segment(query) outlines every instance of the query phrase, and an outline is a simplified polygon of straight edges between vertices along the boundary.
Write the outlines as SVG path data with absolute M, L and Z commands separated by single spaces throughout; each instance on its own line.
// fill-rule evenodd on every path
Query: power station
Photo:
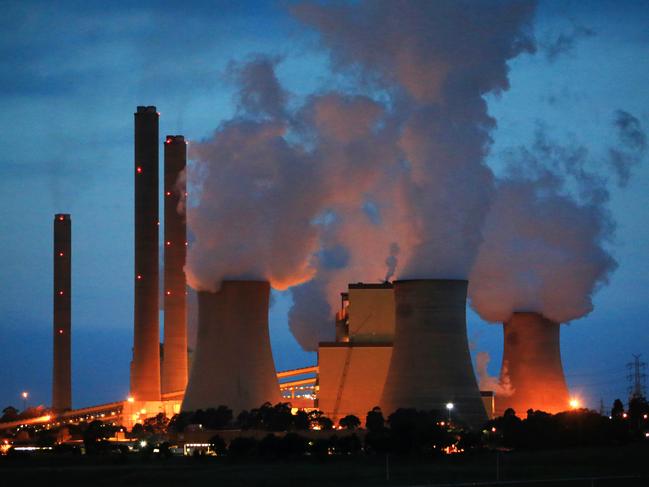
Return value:
M 217 291 L 198 291 L 198 339 L 191 372 L 188 368 L 187 327 L 187 292 L 184 268 L 187 254 L 186 199 L 187 144 L 183 135 L 168 135 L 164 140 L 164 221 L 162 245 L 160 241 L 159 188 L 159 114 L 154 106 L 138 106 L 134 116 L 134 278 L 133 349 L 130 396 L 126 400 L 82 410 L 121 415 L 122 424 L 129 426 L 162 412 L 169 417 L 178 412 L 229 406 L 235 413 L 287 400 L 306 408 L 317 408 L 334 421 L 351 414 L 363 418 L 368 411 L 379 405 L 386 416 L 400 408 L 444 411 L 452 404 L 454 418 L 477 428 L 494 414 L 493 392 L 479 390 L 471 362 L 466 329 L 467 280 L 437 279 L 398 280 L 394 282 L 349 284 L 331 326 L 335 327 L 335 341 L 319 343 L 317 366 L 276 373 L 272 354 L 268 324 L 270 284 L 262 280 L 227 280 L 215 284 Z M 563 374 L 559 345 L 559 325 L 536 313 L 515 313 L 504 325 L 504 353 L 501 377 L 512 385 L 511 394 L 496 396 L 498 413 L 511 406 L 520 414 L 530 408 L 557 412 L 568 408 L 568 391 Z M 57 414 L 72 415 L 70 368 L 71 318 L 71 215 L 57 213 L 54 220 L 53 394 L 52 407 Z M 160 293 L 164 314 L 163 345 L 160 341 Z M 163 284 L 159 287 L 160 246 L 163 251 Z M 303 374 L 317 375 L 287 382 L 278 381 Z M 310 389 L 313 394 L 296 397 L 295 390 Z

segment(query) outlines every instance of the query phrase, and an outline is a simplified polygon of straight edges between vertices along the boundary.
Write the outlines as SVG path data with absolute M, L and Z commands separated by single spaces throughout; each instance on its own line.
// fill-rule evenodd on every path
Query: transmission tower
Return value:
M 645 372 L 646 366 L 645 362 L 640 361 L 641 354 L 635 355 L 635 353 L 633 362 L 628 362 L 627 367 L 630 373 L 626 376 L 629 382 L 628 392 L 629 391 L 630 398 L 639 397 L 645 397 L 645 386 L 646 376 Z

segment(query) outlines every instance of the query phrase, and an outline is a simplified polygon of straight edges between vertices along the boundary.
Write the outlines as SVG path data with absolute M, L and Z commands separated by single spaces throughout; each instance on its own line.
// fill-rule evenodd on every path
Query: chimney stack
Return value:
M 138 401 L 153 401 L 160 400 L 160 391 L 159 308 L 159 254 L 158 247 L 159 215 L 158 190 L 159 178 L 159 138 L 159 115 L 154 106 L 138 106 L 135 115 L 135 143 L 134 176 L 135 180 L 134 245 L 134 337 L 133 358 L 131 370 L 131 395 Z
M 162 394 L 184 391 L 187 385 L 188 373 L 186 298 L 186 282 L 184 268 L 186 258 L 187 242 L 185 209 L 186 197 L 186 185 L 183 173 L 186 167 L 186 143 L 183 135 L 166 135 L 164 147 L 164 312 L 164 348 L 162 368 Z
M 72 409 L 71 393 L 71 219 L 69 214 L 56 214 L 54 218 L 53 235 L 53 372 L 52 409 L 57 412 L 61 412 Z

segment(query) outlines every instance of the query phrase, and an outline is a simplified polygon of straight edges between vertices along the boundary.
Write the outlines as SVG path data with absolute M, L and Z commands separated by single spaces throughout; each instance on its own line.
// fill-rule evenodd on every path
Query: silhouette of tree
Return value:
M 139 439 L 144 437 L 146 433 L 145 429 L 141 423 L 136 423 L 133 427 L 131 431 L 131 435 L 134 437 Z
M 613 406 L 611 410 L 611 415 L 612 417 L 617 419 L 622 418 L 624 411 L 624 407 L 622 402 L 620 399 L 616 399 L 613 404 Z
M 385 427 L 385 421 L 381 409 L 377 406 L 367 413 L 365 424 L 367 430 L 371 432 L 377 432 L 383 430 Z
M 258 442 L 254 438 L 246 437 L 235 437 L 230 443 L 228 450 L 228 455 L 234 459 L 238 459 L 252 456 L 257 452 Z
M 308 440 L 304 437 L 295 433 L 287 433 L 282 439 L 282 450 L 284 458 L 296 458 L 304 456 L 307 450 L 308 446 Z
M 160 435 L 165 433 L 168 429 L 169 419 L 162 413 L 160 413 L 154 417 L 145 419 L 143 425 L 145 431 L 152 434 L 156 434 Z
M 309 415 L 310 427 L 313 428 L 317 427 L 323 430 L 329 430 L 333 429 L 333 423 L 330 419 L 325 416 L 323 412 L 318 410 L 315 410 L 308 413 Z
M 17 409 L 12 406 L 6 406 L 2 411 L 3 415 L 0 418 L 0 422 L 8 422 L 17 420 L 19 416 L 19 413 Z
M 430 454 L 434 448 L 438 452 L 453 441 L 448 433 L 437 424 L 439 419 L 434 411 L 420 411 L 413 409 L 399 409 L 388 417 L 392 449 L 395 453 L 407 455 L 420 454 Z
M 223 455 L 227 451 L 226 444 L 223 438 L 217 434 L 217 435 L 212 436 L 209 442 L 211 446 L 212 451 L 219 455 Z
M 89 423 L 83 434 L 83 440 L 86 451 L 87 454 L 92 455 L 98 453 L 101 449 L 103 441 L 110 436 L 110 432 L 101 421 L 96 420 Z
M 310 421 L 308 413 L 303 410 L 298 410 L 293 419 L 294 428 L 297 430 L 308 430 L 310 425 Z
M 353 430 L 359 427 L 361 423 L 359 418 L 357 416 L 353 415 L 348 415 L 340 419 L 339 424 L 342 427 L 349 430 Z

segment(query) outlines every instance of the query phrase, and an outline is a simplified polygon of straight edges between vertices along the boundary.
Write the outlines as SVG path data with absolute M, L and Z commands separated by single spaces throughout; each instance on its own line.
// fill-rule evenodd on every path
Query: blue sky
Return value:
M 234 112 L 232 83 L 224 76 L 228 63 L 259 52 L 281 56 L 277 74 L 296 99 L 340 81 L 329 72 L 327 54 L 316 44 L 315 35 L 292 18 L 282 2 L 222 2 L 215 2 L 139 2 L 136 8 L 128 2 L 3 2 L 0 81 L 0 127 L 4 149 L 0 155 L 0 192 L 5 198 L 0 220 L 0 287 L 0 347 L 4 359 L 0 372 L 0 405 L 20 405 L 19 392 L 29 389 L 34 403 L 49 403 L 51 382 L 51 240 L 53 213 L 72 213 L 73 228 L 73 401 L 75 407 L 117 400 L 127 395 L 132 335 L 132 272 L 133 258 L 132 113 L 137 105 L 156 105 L 161 113 L 160 134 L 184 134 L 191 141 L 206 137 Z M 607 148 L 614 135 L 610 122 L 616 109 L 626 110 L 638 118 L 646 130 L 649 125 L 649 6 L 642 2 L 625 2 L 622 9 L 613 2 L 546 2 L 540 3 L 534 27 L 541 50 L 511 61 L 511 90 L 489 100 L 490 111 L 499 121 L 489 162 L 498 173 L 501 153 L 509 147 L 532 142 L 535 128 L 542 122 L 558 140 L 576 140 L 596 156 Z M 626 363 L 649 346 L 647 302 L 649 287 L 649 232 L 645 223 L 648 204 L 649 170 L 645 160 L 624 190 L 613 189 L 610 207 L 618 227 L 612 250 L 620 266 L 596 297 L 593 313 L 562 328 L 562 354 L 568 382 L 593 408 L 626 395 Z M 289 368 L 315 362 L 315 355 L 302 352 L 289 333 L 286 318 L 291 296 L 278 293 L 271 314 L 271 332 L 277 368 Z M 498 373 L 503 339 L 499 326 L 487 325 L 469 310 L 469 333 L 474 350 L 490 352 L 490 372 Z M 572 41 L 553 59 L 547 50 L 564 33 Z

